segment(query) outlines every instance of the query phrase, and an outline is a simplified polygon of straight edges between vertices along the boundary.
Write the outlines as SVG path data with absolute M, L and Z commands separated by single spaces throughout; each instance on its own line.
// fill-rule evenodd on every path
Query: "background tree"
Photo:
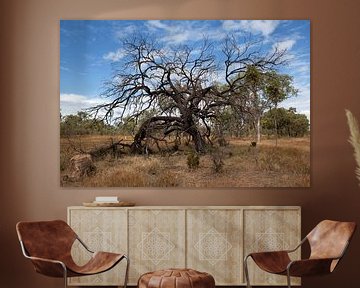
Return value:
M 270 101 L 265 97 L 264 90 L 264 82 L 265 78 L 263 73 L 256 66 L 251 65 L 247 67 L 244 78 L 244 82 L 243 86 L 245 87 L 247 95 L 248 100 L 247 101 L 247 106 L 249 111 L 253 118 L 253 124 L 255 128 L 256 140 L 259 144 L 261 140 L 261 117 L 264 112 L 269 106 Z
M 106 83 L 106 88 L 101 95 L 110 100 L 106 103 L 90 108 L 95 117 L 100 115 L 105 119 L 114 121 L 116 111 L 120 111 L 119 120 L 129 115 L 134 119 L 138 119 L 149 109 L 154 109 L 157 113 L 146 120 L 139 128 L 135 135 L 132 149 L 135 153 L 143 151 L 145 139 L 151 136 L 152 131 L 162 131 L 163 137 L 168 137 L 173 133 L 183 132 L 190 135 L 197 152 L 205 152 L 206 145 L 206 139 L 211 133 L 211 120 L 217 118 L 219 109 L 228 107 L 240 116 L 246 113 L 246 95 L 242 88 L 246 76 L 245 72 L 251 67 L 262 73 L 272 70 L 277 66 L 283 64 L 285 51 L 275 50 L 269 53 L 262 53 L 256 44 L 246 40 L 242 43 L 233 37 L 228 37 L 224 42 L 221 58 L 223 62 L 217 62 L 217 58 L 212 45 L 207 39 L 203 40 L 200 49 L 184 45 L 167 47 L 161 46 L 161 42 L 156 42 L 150 39 L 135 37 L 122 43 L 125 53 L 126 64 L 116 70 L 111 80 Z M 226 84 L 225 88 L 221 88 L 217 85 L 219 81 Z M 224 79 L 219 79 L 222 74 Z
M 279 74 L 274 71 L 271 71 L 266 74 L 266 78 L 265 91 L 266 97 L 270 102 L 270 111 L 273 106 L 276 110 L 278 108 L 278 104 L 288 98 L 297 95 L 298 91 L 292 84 L 293 79 L 290 75 Z M 276 144 L 277 145 L 278 136 L 277 113 L 274 113 L 274 124 Z
M 247 99 L 246 103 L 249 112 L 252 116 L 256 134 L 256 140 L 259 144 L 261 140 L 261 119 L 265 111 L 273 107 L 277 108 L 278 104 L 288 98 L 297 95 L 297 91 L 292 84 L 292 77 L 288 75 L 280 74 L 274 70 L 262 71 L 257 67 L 253 65 L 247 67 L 244 77 L 244 83 L 241 83 L 244 90 L 246 88 Z M 275 124 L 275 131 L 276 129 L 276 118 L 274 118 Z
M 136 132 L 136 130 L 137 124 L 135 119 L 129 116 L 125 117 L 124 116 L 118 124 L 119 129 L 119 133 L 126 136 L 128 135 L 130 136 L 134 136 Z
M 63 136 L 86 135 L 93 134 L 97 134 L 101 135 L 108 134 L 113 134 L 117 132 L 117 130 L 115 127 L 105 123 L 103 120 L 91 117 L 89 113 L 81 111 L 75 115 L 71 115 L 61 116 L 60 127 L 60 135 Z
M 276 117 L 277 121 L 278 136 L 295 137 L 302 137 L 306 135 L 309 131 L 310 123 L 306 115 L 304 114 L 297 113 L 295 108 L 284 109 L 286 108 L 274 108 L 264 113 L 262 121 L 262 127 L 269 131 L 274 131 L 275 127 L 275 122 L 272 120 Z

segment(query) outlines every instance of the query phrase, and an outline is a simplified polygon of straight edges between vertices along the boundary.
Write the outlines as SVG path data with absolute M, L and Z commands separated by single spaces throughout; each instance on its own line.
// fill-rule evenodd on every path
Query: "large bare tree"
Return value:
M 235 37 L 230 36 L 225 39 L 220 49 L 207 39 L 202 40 L 200 46 L 192 47 L 184 45 L 176 46 L 163 46 L 153 38 L 135 37 L 124 42 L 123 46 L 126 63 L 117 69 L 112 78 L 106 84 L 102 95 L 108 99 L 106 103 L 90 108 L 96 117 L 100 116 L 109 119 L 129 117 L 136 120 L 150 109 L 158 112 L 143 122 L 135 135 L 132 149 L 135 153 L 143 151 L 146 140 L 153 137 L 158 139 L 181 133 L 189 134 L 197 152 L 206 152 L 206 140 L 211 134 L 211 120 L 217 117 L 217 111 L 222 108 L 230 108 L 240 116 L 250 112 L 247 106 L 248 93 L 244 83 L 248 67 L 254 67 L 259 71 L 269 71 L 284 63 L 284 55 L 286 51 L 273 50 L 267 53 L 262 53 L 260 44 L 246 39 L 240 43 Z

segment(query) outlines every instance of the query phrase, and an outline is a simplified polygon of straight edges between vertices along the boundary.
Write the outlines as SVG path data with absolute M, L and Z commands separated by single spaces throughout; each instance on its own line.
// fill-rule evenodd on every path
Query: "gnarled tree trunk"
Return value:
M 195 148 L 196 152 L 200 153 L 204 153 L 206 149 L 205 143 L 206 144 L 204 139 L 200 132 L 195 126 L 190 126 L 186 131 L 192 138 L 192 140 L 194 143 Z
M 206 149 L 205 141 L 203 137 L 194 122 L 190 119 L 184 123 L 183 119 L 179 117 L 169 116 L 154 116 L 145 121 L 140 127 L 134 138 L 131 148 L 132 153 L 143 154 L 148 148 L 144 142 L 146 138 L 151 137 L 151 134 L 155 129 L 162 128 L 164 132 L 164 136 L 168 135 L 174 131 L 182 131 L 190 135 L 195 146 L 195 150 L 199 153 L 204 153 Z
M 138 131 L 135 135 L 133 143 L 131 145 L 131 149 L 132 153 L 143 154 L 147 147 L 143 142 L 146 138 L 151 136 L 151 132 L 155 129 L 160 127 L 164 129 L 168 135 L 172 131 L 181 130 L 182 122 L 181 118 L 172 116 L 155 116 L 146 120 L 140 127 Z

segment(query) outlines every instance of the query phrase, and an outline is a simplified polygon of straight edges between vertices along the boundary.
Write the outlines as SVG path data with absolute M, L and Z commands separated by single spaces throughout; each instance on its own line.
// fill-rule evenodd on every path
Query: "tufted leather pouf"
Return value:
M 145 273 L 141 276 L 138 281 L 138 288 L 215 288 L 215 281 L 212 275 L 204 272 L 200 272 L 195 270 L 189 269 L 168 269 Z

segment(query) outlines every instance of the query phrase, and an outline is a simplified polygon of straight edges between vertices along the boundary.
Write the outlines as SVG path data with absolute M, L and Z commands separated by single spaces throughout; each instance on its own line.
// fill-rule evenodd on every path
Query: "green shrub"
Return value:
M 192 151 L 188 154 L 187 159 L 187 165 L 189 169 L 197 169 L 199 167 L 200 163 L 200 157 L 197 152 L 193 151 Z

